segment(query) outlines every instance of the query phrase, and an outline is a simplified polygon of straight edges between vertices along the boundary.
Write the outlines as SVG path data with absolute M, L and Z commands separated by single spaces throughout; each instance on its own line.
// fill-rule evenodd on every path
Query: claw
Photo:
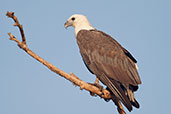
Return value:
M 96 97 L 97 95 L 95 93 L 91 92 L 90 91 L 90 95 Z
M 88 83 L 90 84 L 97 87 L 98 88 L 99 88 L 102 93 L 101 95 L 104 95 L 104 91 L 103 86 L 102 87 L 99 83 L 99 79 L 97 77 L 94 83 Z M 90 92 L 91 97 L 92 96 L 96 96 L 94 93 Z

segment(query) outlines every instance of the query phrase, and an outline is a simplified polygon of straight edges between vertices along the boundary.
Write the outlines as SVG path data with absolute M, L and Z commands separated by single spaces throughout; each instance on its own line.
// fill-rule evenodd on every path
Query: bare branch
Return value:
M 7 11 L 6 16 L 8 16 L 8 17 L 13 19 L 15 23 L 14 22 L 14 26 L 17 26 L 19 28 L 22 39 L 22 41 L 20 41 L 10 33 L 7 34 L 10 36 L 10 40 L 12 40 L 16 42 L 21 49 L 22 49 L 28 54 L 44 65 L 49 69 L 62 77 L 63 77 L 71 82 L 76 86 L 79 86 L 82 91 L 83 89 L 89 91 L 91 93 L 93 93 L 93 97 L 95 95 L 97 95 L 105 100 L 109 100 L 111 99 L 111 95 L 109 91 L 105 89 L 104 88 L 103 93 L 100 89 L 93 85 L 85 82 L 80 79 L 74 74 L 73 73 L 69 74 L 63 71 L 56 67 L 52 64 L 44 60 L 44 59 L 37 55 L 28 48 L 26 44 L 26 40 L 24 32 L 23 27 L 19 22 L 17 18 L 14 14 L 14 12 L 8 12 Z M 121 110 L 120 114 L 125 114 L 125 113 L 122 106 L 120 102 L 119 103 L 119 107 Z
M 22 39 L 22 41 L 25 45 L 26 44 L 26 40 L 24 32 L 23 27 L 19 22 L 17 18 L 14 14 L 14 12 L 8 12 L 7 11 L 6 16 L 8 16 L 8 17 L 13 19 L 15 23 L 13 25 L 18 27 L 19 28 Z
M 111 98 L 110 93 L 109 91 L 105 89 L 103 93 L 100 90 L 100 89 L 95 86 L 92 85 L 85 82 L 81 80 L 75 75 L 73 73 L 69 74 L 68 74 L 65 72 L 56 67 L 50 63 L 44 60 L 44 59 L 37 55 L 28 48 L 25 41 L 26 41 L 25 34 L 24 36 L 24 31 L 22 26 L 19 22 L 17 18 L 14 14 L 14 12 L 7 12 L 6 16 L 8 16 L 8 17 L 13 19 L 15 23 L 14 26 L 17 26 L 19 28 L 22 38 L 22 42 L 20 41 L 10 33 L 7 34 L 10 36 L 10 40 L 12 40 L 16 42 L 21 49 L 22 49 L 28 54 L 34 58 L 38 61 L 43 64 L 47 67 L 52 71 L 70 81 L 75 85 L 79 86 L 81 88 L 79 89 L 84 89 L 93 93 L 96 94 L 102 98 L 106 99 L 110 99 Z

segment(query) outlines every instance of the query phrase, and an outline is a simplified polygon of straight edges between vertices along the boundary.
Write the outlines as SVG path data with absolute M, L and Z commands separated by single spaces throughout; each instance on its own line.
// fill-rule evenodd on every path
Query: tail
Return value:
M 124 104 L 126 108 L 130 111 L 132 110 L 132 105 L 130 101 L 127 96 L 126 96 L 124 91 L 122 89 L 117 81 L 109 79 L 106 75 L 102 75 L 104 76 L 100 76 L 99 78 L 108 88 L 108 89 L 112 95 L 112 99 L 114 103 L 118 106 L 118 102 L 119 100 Z
M 126 93 L 131 103 L 134 107 L 139 108 L 141 106 L 139 104 L 134 97 L 134 92 L 133 94 L 134 91 L 132 89 L 128 88 L 126 89 Z
M 112 95 L 111 94 L 111 98 L 113 102 L 114 102 L 117 107 L 117 109 L 119 113 L 120 114 L 126 114 L 119 100 L 116 96 Z

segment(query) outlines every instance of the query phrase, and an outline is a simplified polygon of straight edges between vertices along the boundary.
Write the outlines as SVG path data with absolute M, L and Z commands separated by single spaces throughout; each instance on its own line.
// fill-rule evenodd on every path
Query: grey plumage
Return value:
M 139 106 L 138 102 L 136 101 L 134 97 L 133 92 L 138 89 L 138 84 L 141 84 L 140 78 L 135 65 L 136 61 L 134 57 L 125 49 L 121 46 L 118 42 L 108 35 L 100 31 L 96 30 L 82 30 L 78 32 L 77 37 L 76 35 L 78 45 L 80 49 L 80 52 L 84 61 L 84 62 L 91 73 L 95 74 L 100 80 L 103 84 L 105 84 L 112 93 L 113 97 L 117 97 L 127 108 L 130 112 L 132 109 L 132 105 L 138 108 Z
M 111 98 L 116 105 L 118 106 L 118 110 L 120 114 L 123 112 L 120 110 L 119 101 L 120 101 L 124 104 L 129 111 L 131 111 L 133 106 L 134 106 L 139 109 L 139 104 L 134 97 L 134 92 L 138 90 L 138 84 L 142 84 L 138 73 L 136 64 L 137 62 L 135 58 L 124 48 L 115 40 L 110 36 L 106 34 L 103 32 L 97 30 L 92 26 L 91 25 L 86 17 L 86 16 L 78 14 L 73 14 L 67 21 L 64 26 L 66 28 L 70 26 L 74 27 L 77 41 L 80 51 L 82 57 L 85 64 L 89 71 L 95 75 L 104 85 L 106 85 L 111 94 Z

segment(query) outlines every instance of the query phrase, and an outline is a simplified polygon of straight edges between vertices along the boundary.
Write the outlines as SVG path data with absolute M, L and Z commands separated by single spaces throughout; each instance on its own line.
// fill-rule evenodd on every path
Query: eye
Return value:
M 71 20 L 74 21 L 75 19 L 75 17 L 72 17 Z

